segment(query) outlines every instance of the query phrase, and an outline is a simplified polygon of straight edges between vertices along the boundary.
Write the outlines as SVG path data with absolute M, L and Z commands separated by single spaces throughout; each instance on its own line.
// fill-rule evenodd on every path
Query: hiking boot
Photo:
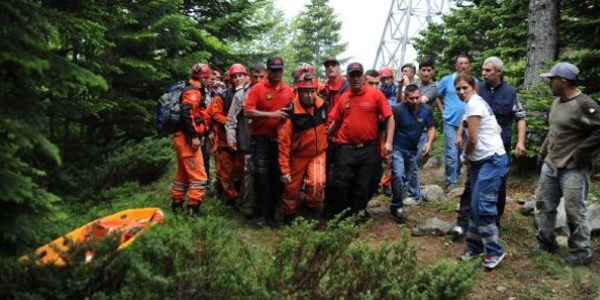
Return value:
M 407 217 L 403 209 L 404 208 L 391 208 L 391 214 L 395 220 L 399 222 L 403 222 L 406 221 Z
M 197 217 L 201 217 L 202 215 L 201 211 L 200 210 L 200 204 L 196 205 L 188 205 L 187 207 L 189 211 L 191 216 Z
M 458 256 L 459 260 L 464 261 L 468 261 L 479 258 L 484 256 L 484 252 L 473 252 L 469 250 L 465 250 L 462 254 Z
M 506 255 L 506 253 L 505 252 L 498 256 L 495 256 L 487 255 L 484 260 L 482 264 L 483 267 L 489 270 L 491 270 L 497 267 L 505 257 Z
M 171 204 L 171 208 L 173 213 L 177 213 L 183 211 L 183 202 L 179 202 L 179 203 L 172 202 Z
M 565 265 L 573 267 L 580 266 L 586 266 L 590 265 L 592 261 L 592 257 L 591 255 L 586 257 L 577 257 L 570 254 L 561 261 Z

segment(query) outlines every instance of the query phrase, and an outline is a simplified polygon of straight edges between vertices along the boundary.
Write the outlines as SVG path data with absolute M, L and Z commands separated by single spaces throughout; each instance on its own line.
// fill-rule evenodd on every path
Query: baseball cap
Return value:
M 284 67 L 284 63 L 282 58 L 280 57 L 269 57 L 266 64 L 267 64 L 267 69 L 276 70 L 283 69 Z
M 324 65 L 331 62 L 337 64 L 335 65 L 339 65 L 340 63 L 335 57 L 331 56 L 327 57 L 323 62 L 323 66 Z
M 354 62 L 348 65 L 346 70 L 346 74 L 349 74 L 353 72 L 360 72 L 362 75 L 364 71 L 362 64 L 361 64 L 357 62 Z
M 570 63 L 566 62 L 559 62 L 553 66 L 549 72 L 540 74 L 540 77 L 546 78 L 557 77 L 563 78 L 572 81 L 576 81 L 579 73 L 579 69 L 574 65 Z

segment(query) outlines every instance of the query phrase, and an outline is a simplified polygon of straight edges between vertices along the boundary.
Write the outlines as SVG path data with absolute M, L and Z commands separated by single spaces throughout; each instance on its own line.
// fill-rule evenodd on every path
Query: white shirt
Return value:
M 474 150 L 467 158 L 472 161 L 478 161 L 492 156 L 495 154 L 502 155 L 506 154 L 500 133 L 501 129 L 489 104 L 478 95 L 474 94 L 465 106 L 464 120 L 468 121 L 469 116 L 481 116 L 478 139 Z M 468 133 L 467 128 L 464 130 Z

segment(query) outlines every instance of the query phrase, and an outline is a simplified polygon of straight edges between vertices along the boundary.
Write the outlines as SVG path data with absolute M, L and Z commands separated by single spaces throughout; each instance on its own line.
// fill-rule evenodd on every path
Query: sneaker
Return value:
M 406 221 L 407 218 L 403 208 L 391 208 L 391 213 L 394 218 L 397 221 L 402 222 Z
M 482 264 L 483 267 L 489 270 L 496 268 L 505 257 L 506 255 L 506 253 L 505 252 L 498 256 L 495 256 L 487 255 L 484 260 Z
M 570 255 L 569 255 L 563 259 L 562 262 L 565 265 L 573 267 L 578 266 L 587 266 L 591 264 L 592 259 L 591 255 L 586 257 L 578 257 Z
M 406 205 L 416 205 L 420 203 L 421 202 L 411 197 L 406 197 L 408 198 L 403 199 L 403 204 Z
M 458 258 L 462 261 L 467 261 L 482 257 L 484 254 L 484 252 L 473 252 L 469 250 L 465 250 Z

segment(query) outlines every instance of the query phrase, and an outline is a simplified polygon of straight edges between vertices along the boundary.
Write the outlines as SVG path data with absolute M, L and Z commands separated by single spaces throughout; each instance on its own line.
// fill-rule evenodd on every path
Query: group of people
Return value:
M 506 181 L 510 159 L 513 120 L 517 125 L 515 156 L 525 155 L 526 115 L 515 88 L 503 80 L 504 64 L 498 56 L 484 59 L 480 82 L 468 72 L 472 61 L 466 54 L 455 58 L 455 73 L 443 77 L 437 84 L 434 80 L 435 67 L 431 60 L 423 60 L 418 67 L 419 80 L 415 80 L 416 67 L 411 64 L 404 65 L 397 79 L 391 67 L 365 71 L 361 63 L 349 63 L 343 77 L 339 60 L 331 56 L 322 62 L 327 80 L 321 84 L 312 64 L 304 63 L 293 70 L 291 86 L 282 80 L 285 66 L 282 57 L 270 57 L 265 64 L 255 64 L 248 73 L 242 64 L 232 64 L 225 74 L 223 87 L 214 83 L 220 73 L 211 70 L 207 64 L 198 63 L 191 68 L 189 81 L 181 96 L 181 128 L 173 136 L 178 166 L 171 192 L 173 210 L 201 214 L 200 206 L 208 183 L 209 156 L 214 156 L 216 177 L 214 183 L 222 200 L 252 218 L 257 227 L 277 227 L 276 211 L 281 203 L 285 223 L 290 224 L 297 215 L 300 201 L 306 203 L 309 218 L 326 219 L 362 214 L 378 188 L 391 192 L 390 214 L 399 222 L 406 220 L 405 205 L 414 205 L 422 201 L 418 166 L 423 158 L 430 154 L 436 131 L 432 107 L 437 107 L 443 115 L 444 151 L 446 187 L 450 189 L 457 184 L 462 164 L 467 166 L 467 177 L 455 228 L 451 232 L 457 237 L 466 236 L 466 249 L 459 259 L 466 260 L 484 256 L 483 266 L 492 270 L 504 259 L 506 252 L 498 231 L 506 200 Z M 557 99 L 553 104 L 549 118 L 550 129 L 540 153 L 544 160 L 537 199 L 538 238 L 540 249 L 553 252 L 557 249 L 554 228 L 558 203 L 564 197 L 570 231 L 568 264 L 587 264 L 591 263 L 590 234 L 585 205 L 592 161 L 600 150 L 600 121 L 598 104 L 577 89 L 578 69 L 570 63 L 559 63 L 541 77 L 550 77 L 550 86 Z M 185 210 L 183 205 L 186 192 L 188 201 Z

